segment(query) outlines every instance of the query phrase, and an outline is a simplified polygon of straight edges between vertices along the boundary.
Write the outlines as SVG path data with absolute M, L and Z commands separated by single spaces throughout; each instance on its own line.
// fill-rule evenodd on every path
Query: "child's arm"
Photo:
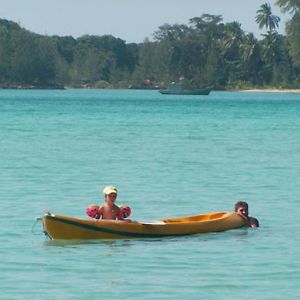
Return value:
M 103 214 L 104 208 L 103 206 L 100 206 L 98 212 L 99 210 L 99 215 L 98 219 L 102 219 L 103 218 Z

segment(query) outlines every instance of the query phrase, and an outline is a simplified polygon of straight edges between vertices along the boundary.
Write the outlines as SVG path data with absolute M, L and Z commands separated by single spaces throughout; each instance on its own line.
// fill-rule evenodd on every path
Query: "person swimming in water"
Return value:
M 248 203 L 243 201 L 238 201 L 235 205 L 235 212 L 239 215 L 246 220 L 246 226 L 256 228 L 254 227 L 259 227 L 259 223 L 257 219 L 253 217 L 249 216 L 249 212 Z

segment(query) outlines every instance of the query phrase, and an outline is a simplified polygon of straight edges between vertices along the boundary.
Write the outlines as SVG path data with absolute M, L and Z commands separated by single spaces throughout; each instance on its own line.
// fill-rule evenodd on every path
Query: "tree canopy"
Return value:
M 81 87 L 121 87 L 156 88 L 181 79 L 188 88 L 210 85 L 220 89 L 270 86 L 283 87 L 294 87 L 299 85 L 300 51 L 300 1 L 277 0 L 277 5 L 284 11 L 292 13 L 291 19 L 286 25 L 286 36 L 278 34 L 280 18 L 272 14 L 272 8 L 267 2 L 258 8 L 255 19 L 260 29 L 265 29 L 260 39 L 242 29 L 241 24 L 236 21 L 225 23 L 222 16 L 206 14 L 190 19 L 188 24 L 164 24 L 154 32 L 152 41 L 146 39 L 141 43 L 127 43 L 123 40 L 109 35 L 100 36 L 85 35 L 76 39 L 70 36 L 44 36 L 33 33 L 8 20 L 0 19 L 0 87 L 58 87 L 62 86 Z

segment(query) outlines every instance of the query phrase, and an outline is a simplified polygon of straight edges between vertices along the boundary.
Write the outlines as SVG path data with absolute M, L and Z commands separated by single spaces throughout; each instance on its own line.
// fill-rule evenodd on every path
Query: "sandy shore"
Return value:
M 300 93 L 300 89 L 270 89 L 272 88 L 268 89 L 269 88 L 265 89 L 252 89 L 244 90 L 240 90 L 240 92 L 258 92 L 275 93 Z

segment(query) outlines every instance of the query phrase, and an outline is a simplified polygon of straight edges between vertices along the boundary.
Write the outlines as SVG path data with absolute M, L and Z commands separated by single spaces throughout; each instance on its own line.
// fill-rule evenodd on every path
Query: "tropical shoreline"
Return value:
M 99 89 L 124 89 L 124 87 L 112 87 L 112 86 L 104 88 L 101 88 L 83 85 L 81 86 L 66 86 L 57 84 L 55 85 L 29 85 L 19 84 L 21 85 L 13 84 L 9 84 L 1 85 L 0 83 L 0 90 L 8 89 L 17 90 L 15 89 L 22 90 L 41 90 L 60 89 L 60 90 L 73 88 L 76 89 L 92 89 L 90 88 Z M 242 89 L 217 89 L 213 91 L 243 92 L 264 93 L 287 93 L 300 94 L 300 89 L 272 88 L 260 88 L 246 89 L 240 88 Z M 136 89 L 140 90 L 142 89 L 149 90 L 151 89 L 156 90 L 159 88 L 139 87 L 140 88 L 134 87 L 126 87 L 129 89 Z
M 269 88 L 266 88 L 262 89 L 247 89 L 239 90 L 239 92 L 253 92 L 270 93 L 293 93 L 297 94 L 300 93 L 300 89 L 283 89 Z

